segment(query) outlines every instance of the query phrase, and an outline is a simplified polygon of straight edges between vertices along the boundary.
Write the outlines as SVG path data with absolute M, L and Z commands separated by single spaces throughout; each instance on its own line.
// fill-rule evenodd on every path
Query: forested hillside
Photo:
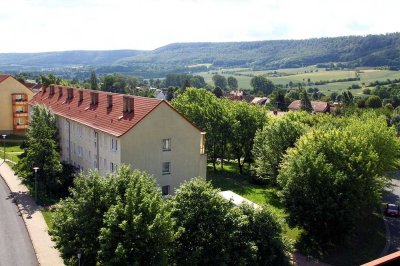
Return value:
M 296 67 L 319 64 L 323 67 L 333 62 L 340 63 L 344 67 L 371 66 L 383 66 L 400 67 L 400 32 L 383 35 L 353 36 L 329 38 L 318 38 L 302 40 L 283 40 L 248 42 L 216 43 L 178 43 L 167 45 L 151 51 L 124 50 L 112 51 L 74 51 L 24 54 L 0 54 L 0 69 L 4 70 L 31 67 L 64 67 L 76 65 L 95 67 L 99 73 L 110 73 L 115 72 L 126 73 L 146 77 L 162 77 L 169 73 L 178 73 L 203 71 L 208 68 L 229 67 L 250 67 L 254 69 L 266 69 Z

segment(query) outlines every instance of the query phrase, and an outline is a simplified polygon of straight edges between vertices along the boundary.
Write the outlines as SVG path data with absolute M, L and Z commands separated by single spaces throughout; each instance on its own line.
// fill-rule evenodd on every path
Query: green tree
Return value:
M 221 75 L 217 74 L 215 74 L 212 78 L 213 81 L 216 88 L 217 86 L 219 87 L 223 90 L 225 90 L 227 86 L 227 81 L 225 77 Z
M 90 89 L 94 90 L 98 90 L 98 85 L 97 78 L 95 70 L 93 70 L 91 71 L 90 80 Z
M 266 120 L 265 111 L 258 105 L 251 105 L 244 101 L 240 102 L 234 102 L 227 100 L 226 103 L 229 104 L 229 112 L 228 112 L 231 116 L 231 122 L 229 123 L 231 127 L 231 131 L 228 135 L 231 148 L 233 154 L 237 161 L 239 170 L 242 175 L 243 171 L 243 166 L 246 159 L 249 163 L 251 161 L 252 157 L 251 151 L 253 146 L 253 141 L 257 130 L 262 128 Z
M 256 76 L 251 79 L 251 85 L 256 93 L 261 93 L 266 96 L 270 94 L 274 88 L 275 87 L 273 83 L 268 79 L 263 76 Z
M 100 230 L 99 243 L 100 241 L 99 259 L 101 265 L 168 265 L 168 257 L 172 250 L 171 246 L 174 240 L 173 223 L 165 204 L 160 191 L 153 177 L 147 174 L 135 170 L 133 173 L 128 173 L 129 177 L 125 193 L 119 196 L 118 200 L 108 210 L 104 215 L 103 226 Z
M 240 265 L 290 265 L 288 256 L 290 249 L 290 247 L 282 236 L 282 228 L 277 219 L 269 208 L 265 206 L 262 208 L 256 208 L 244 204 L 234 209 L 236 212 L 235 222 L 236 226 L 231 242 L 233 245 L 231 253 L 231 260 L 233 264 Z
M 113 180 L 98 176 L 98 172 L 90 172 L 86 175 L 82 175 L 78 178 L 74 179 L 74 185 L 71 189 L 71 196 L 60 202 L 59 208 L 55 212 L 53 220 L 53 229 L 50 230 L 50 234 L 67 265 L 77 265 L 76 255 L 79 250 L 83 253 L 82 262 L 85 265 L 96 265 L 97 261 L 97 254 L 100 247 L 98 238 L 100 229 L 103 225 L 103 215 L 115 201 L 116 197 L 123 189 L 116 186 L 116 184 L 125 185 L 129 180 L 122 178 L 126 176 L 116 175 L 111 177 L 118 177 Z
M 100 261 L 101 265 L 120 265 L 149 263 L 150 264 L 166 264 L 172 241 L 174 236 L 172 220 L 154 180 L 148 174 L 136 170 L 132 171 L 129 167 L 121 165 L 116 172 L 105 177 L 100 177 L 98 173 L 93 171 L 74 180 L 74 185 L 71 189 L 71 196 L 62 201 L 54 216 L 54 226 L 50 232 L 67 265 L 77 265 L 76 254 L 79 249 L 83 253 L 82 265 L 97 265 Z
M 354 98 L 351 92 L 350 91 L 346 91 L 342 93 L 342 98 L 341 100 L 343 105 L 346 106 L 352 106 L 353 104 Z
M 58 130 L 56 124 L 56 119 L 53 113 L 43 105 L 34 105 L 32 108 L 31 122 L 27 132 L 26 146 L 21 159 L 17 165 L 17 170 L 20 175 L 24 177 L 24 181 L 30 184 L 34 184 L 34 178 L 33 167 L 39 167 L 38 174 L 38 185 L 46 190 L 40 193 L 51 193 L 62 188 L 64 183 L 62 177 L 63 168 L 60 159 L 58 140 Z
M 233 218 L 229 214 L 231 207 L 230 203 L 224 200 L 212 186 L 202 178 L 196 178 L 191 181 L 185 183 L 176 191 L 176 195 L 172 202 L 172 216 L 175 222 L 176 231 L 181 231 L 175 242 L 175 257 L 177 265 L 219 265 L 228 264 L 230 254 L 229 250 L 230 242 L 230 235 L 233 230 L 234 223 Z
M 281 89 L 278 89 L 273 91 L 270 97 L 270 101 L 271 105 L 282 111 L 287 111 L 287 107 L 285 97 L 285 90 Z
M 236 78 L 232 76 L 229 76 L 227 79 L 227 83 L 229 88 L 232 90 L 234 90 L 238 88 L 238 82 Z
M 254 140 L 253 153 L 255 160 L 254 169 L 258 177 L 259 178 L 273 184 L 276 183 L 276 179 L 278 175 L 281 163 L 288 148 L 293 147 L 300 136 L 304 134 L 309 127 L 308 125 L 311 118 L 309 116 L 306 112 L 288 112 L 285 116 L 273 119 L 272 119 L 265 124 L 264 127 L 256 132 Z
M 342 239 L 354 230 L 358 220 L 371 213 L 380 200 L 380 194 L 384 186 L 383 172 L 395 164 L 398 156 L 399 142 L 395 135 L 394 129 L 386 127 L 386 120 L 374 116 L 365 121 L 365 118 L 352 117 L 339 128 L 323 129 L 316 129 L 307 133 L 300 138 L 293 149 L 289 149 L 281 165 L 278 181 L 282 189 L 282 200 L 289 214 L 289 224 L 296 224 L 304 228 L 308 236 L 321 244 L 326 244 L 336 240 Z M 324 223 L 319 221 L 323 215 Z M 389 142 L 385 145 L 383 141 Z
M 226 108 L 221 103 L 217 97 L 212 93 L 203 89 L 188 88 L 184 94 L 181 94 L 172 101 L 172 105 L 180 112 L 184 115 L 197 126 L 207 133 L 206 144 L 206 151 L 213 164 L 215 171 L 217 158 L 221 155 L 221 149 L 224 145 L 222 144 L 225 139 L 226 133 L 229 127 L 228 126 Z
M 372 95 L 368 97 L 365 102 L 365 106 L 368 108 L 378 108 L 382 107 L 382 101 L 380 97 L 375 95 Z
M 312 112 L 313 110 L 312 106 L 307 93 L 305 90 L 301 90 L 303 91 L 300 94 L 300 102 L 301 100 L 300 106 L 301 110 L 307 111 L 308 112 Z
M 45 75 L 40 75 L 41 81 L 46 88 L 52 84 L 60 85 L 62 81 L 62 79 L 52 74 L 50 74 L 46 77 Z
M 221 88 L 217 86 L 218 87 L 215 87 L 213 92 L 214 94 L 217 98 L 221 98 L 223 96 L 223 92 Z

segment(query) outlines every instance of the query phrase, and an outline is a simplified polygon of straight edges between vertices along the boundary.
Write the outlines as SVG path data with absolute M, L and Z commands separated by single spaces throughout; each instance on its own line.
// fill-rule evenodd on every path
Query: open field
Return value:
M 326 71 L 325 69 L 319 68 L 319 69 L 314 66 L 309 67 L 272 70 L 252 71 L 251 69 L 247 68 L 222 69 L 218 71 L 201 72 L 199 75 L 203 76 L 208 84 L 212 84 L 212 76 L 216 73 L 220 74 L 226 77 L 233 76 L 238 80 L 239 87 L 245 89 L 252 89 L 250 82 L 253 76 L 259 75 L 263 75 L 269 79 L 275 84 L 280 84 L 285 86 L 291 81 L 294 83 L 303 82 L 307 83 L 309 78 L 311 82 L 339 80 L 338 79 L 356 78 L 357 70 L 342 70 Z M 305 86 L 306 88 L 311 87 L 315 87 L 325 94 L 328 95 L 333 92 L 339 92 L 346 91 L 348 87 L 354 84 L 358 84 L 361 88 L 367 86 L 370 82 L 379 81 L 385 81 L 388 79 L 400 79 L 400 71 L 396 71 L 373 69 L 361 69 L 357 71 L 360 78 L 360 81 L 349 81 L 329 83 L 322 85 L 317 85 Z M 353 94 L 360 95 L 362 94 L 362 89 L 355 90 L 352 90 Z

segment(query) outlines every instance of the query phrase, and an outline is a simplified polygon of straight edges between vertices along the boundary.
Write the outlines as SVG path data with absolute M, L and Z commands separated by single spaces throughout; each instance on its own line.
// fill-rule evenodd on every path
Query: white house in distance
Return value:
M 29 103 L 30 105 L 43 104 L 53 111 L 56 116 L 59 129 L 61 152 L 62 160 L 70 163 L 82 170 L 97 169 L 101 175 L 115 171 L 120 164 L 128 164 L 133 168 L 144 170 L 154 176 L 161 187 L 164 195 L 173 194 L 175 189 L 184 181 L 198 176 L 206 177 L 205 133 L 202 132 L 164 100 L 104 92 L 71 88 L 56 85 L 52 85 L 35 95 Z

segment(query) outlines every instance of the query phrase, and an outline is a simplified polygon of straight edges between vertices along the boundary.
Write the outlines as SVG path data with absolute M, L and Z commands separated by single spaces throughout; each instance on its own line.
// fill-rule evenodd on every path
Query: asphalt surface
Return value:
M 389 254 L 400 250 L 400 217 L 395 217 L 383 216 L 386 221 L 388 225 L 390 233 L 390 243 L 389 248 L 387 254 Z M 400 202 L 400 173 L 396 173 L 391 181 L 392 185 L 392 186 L 383 197 L 384 201 L 390 203 L 395 203 L 399 204 Z
M 10 191 L 4 181 L 2 177 L 0 177 L 0 266 L 29 266 L 38 265 L 38 263 L 33 247 L 26 228 L 22 218 L 19 214 L 17 206 L 13 202 Z

